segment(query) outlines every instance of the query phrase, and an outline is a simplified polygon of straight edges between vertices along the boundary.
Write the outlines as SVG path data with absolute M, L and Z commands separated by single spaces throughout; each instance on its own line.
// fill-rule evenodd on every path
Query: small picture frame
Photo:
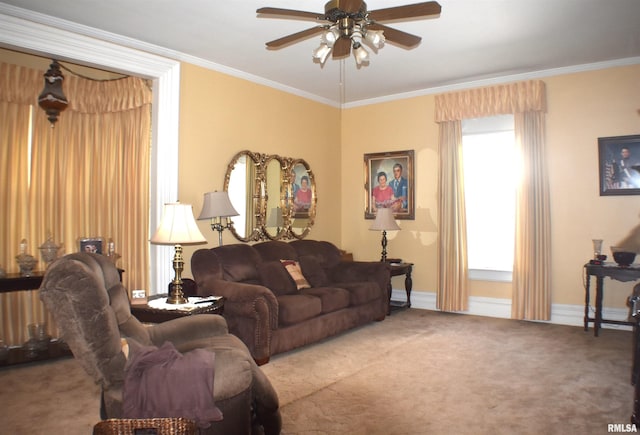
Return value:
M 364 154 L 365 176 L 365 219 L 375 219 L 379 207 L 391 208 L 395 219 L 402 219 L 413 220 L 415 216 L 414 193 L 415 189 L 414 172 L 414 150 L 400 151 Z
M 600 196 L 617 195 L 640 195 L 640 135 L 632 135 L 628 136 L 604 137 L 598 139 L 599 162 Z
M 99 254 L 103 254 L 103 238 L 99 237 L 94 237 L 90 238 L 79 238 L 79 251 L 82 252 L 94 253 Z

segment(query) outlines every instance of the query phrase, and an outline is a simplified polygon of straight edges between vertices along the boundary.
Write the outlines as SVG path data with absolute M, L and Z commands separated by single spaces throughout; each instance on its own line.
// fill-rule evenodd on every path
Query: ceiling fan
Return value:
M 318 13 L 269 7 L 257 9 L 258 16 L 316 21 L 323 24 L 265 43 L 268 49 L 279 49 L 321 33 L 321 44 L 313 53 L 313 59 L 323 65 L 330 53 L 334 59 L 348 57 L 352 49 L 358 66 L 368 62 L 369 58 L 368 52 L 362 47 L 362 41 L 375 50 L 382 47 L 386 40 L 408 50 L 417 46 L 422 38 L 387 26 L 381 22 L 419 19 L 439 16 L 442 7 L 436 1 L 432 1 L 369 11 L 364 0 L 330 0 L 325 5 L 325 13 Z

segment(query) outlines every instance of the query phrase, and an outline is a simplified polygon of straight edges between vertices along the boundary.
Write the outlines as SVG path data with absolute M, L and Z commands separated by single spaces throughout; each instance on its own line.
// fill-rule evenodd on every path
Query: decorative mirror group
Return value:
M 253 152 L 245 150 L 235 154 L 228 166 L 223 189 L 228 192 L 231 202 L 240 215 L 232 218 L 230 230 L 238 240 L 246 242 L 250 241 L 304 238 L 309 232 L 314 223 L 316 208 L 316 193 L 314 175 L 305 160 Z

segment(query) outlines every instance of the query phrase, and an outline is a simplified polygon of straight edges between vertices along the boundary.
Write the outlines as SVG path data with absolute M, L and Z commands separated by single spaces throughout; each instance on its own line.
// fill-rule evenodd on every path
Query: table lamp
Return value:
M 387 241 L 386 232 L 393 230 L 399 230 L 401 229 L 396 222 L 394 218 L 392 210 L 389 208 L 378 208 L 376 216 L 375 221 L 369 229 L 374 230 L 382 231 L 382 242 L 381 240 L 382 248 L 381 260 L 382 262 L 386 261 L 387 253 L 386 249 Z
M 222 246 L 222 233 L 225 228 L 229 228 L 230 224 L 230 217 L 239 215 L 239 214 L 232 205 L 227 192 L 225 191 L 220 192 L 216 191 L 212 192 L 208 192 L 204 194 L 204 202 L 202 210 L 197 220 L 211 219 L 211 229 L 219 231 L 219 246 Z
M 161 245 L 175 245 L 175 254 L 173 260 L 173 268 L 175 272 L 175 276 L 171 286 L 171 291 L 166 301 L 169 304 L 184 304 L 188 302 L 182 291 L 182 281 L 181 274 L 184 268 L 184 259 L 182 253 L 182 245 L 206 243 L 206 240 L 200 231 L 195 221 L 191 204 L 169 203 L 164 205 L 164 209 L 160 224 L 155 233 L 150 240 L 151 243 Z

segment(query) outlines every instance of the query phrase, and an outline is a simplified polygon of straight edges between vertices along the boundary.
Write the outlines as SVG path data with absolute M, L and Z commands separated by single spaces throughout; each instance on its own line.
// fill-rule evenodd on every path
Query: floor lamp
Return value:
M 195 221 L 191 204 L 169 203 L 164 205 L 164 211 L 158 228 L 150 240 L 151 243 L 161 245 L 175 245 L 175 254 L 173 260 L 173 267 L 175 274 L 170 293 L 166 301 L 167 304 L 184 304 L 188 302 L 182 291 L 182 281 L 181 274 L 184 268 L 184 259 L 182 253 L 182 245 L 206 243 L 206 240 L 200 231 Z
M 401 229 L 396 222 L 393 215 L 392 209 L 388 208 L 379 208 L 377 211 L 376 217 L 374 222 L 370 228 L 370 230 L 375 230 L 382 231 L 382 242 L 381 240 L 382 248 L 381 260 L 382 262 L 386 261 L 387 255 L 386 246 L 387 248 L 387 242 L 386 231 L 399 230 Z

